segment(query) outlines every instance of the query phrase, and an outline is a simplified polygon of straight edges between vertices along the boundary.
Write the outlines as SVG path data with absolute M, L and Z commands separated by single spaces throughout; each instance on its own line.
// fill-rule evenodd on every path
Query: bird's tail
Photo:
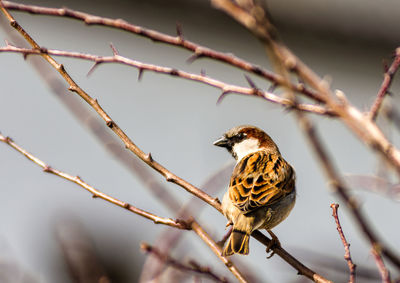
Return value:
M 250 235 L 246 232 L 235 229 L 234 228 L 231 235 L 230 235 L 228 243 L 225 248 L 222 254 L 224 256 L 229 256 L 234 254 L 235 253 L 246 255 L 249 253 L 249 239 Z

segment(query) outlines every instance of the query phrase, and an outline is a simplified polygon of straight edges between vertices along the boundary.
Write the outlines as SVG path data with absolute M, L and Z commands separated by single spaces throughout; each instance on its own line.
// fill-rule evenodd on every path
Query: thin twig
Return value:
M 371 252 L 373 256 L 379 271 L 381 275 L 382 281 L 382 282 L 387 283 L 391 283 L 390 276 L 390 274 L 384 263 L 379 251 L 376 249 L 379 249 L 379 247 L 373 247 L 371 250 Z
M 162 224 L 176 228 L 181 229 L 190 230 L 190 225 L 182 220 L 174 220 L 170 218 L 164 218 L 138 208 L 126 202 L 119 200 L 108 195 L 96 189 L 85 182 L 78 176 L 73 176 L 66 173 L 53 168 L 18 145 L 10 138 L 0 134 L 0 141 L 10 146 L 22 154 L 27 158 L 39 166 L 43 168 L 44 172 L 50 173 L 69 181 L 74 183 L 80 186 L 91 193 L 93 198 L 100 198 L 134 213 L 141 216 L 153 221 L 156 224 Z
M 72 52 L 57 50 L 43 48 L 37 49 L 29 49 L 16 47 L 7 43 L 7 47 L 1 47 L 0 52 L 10 52 L 21 53 L 25 56 L 30 54 L 37 55 L 45 55 L 45 54 L 64 57 L 75 58 L 92 61 L 95 62 L 89 73 L 91 74 L 95 67 L 103 63 L 118 63 L 130 66 L 138 69 L 141 77 L 142 77 L 144 71 L 149 71 L 168 75 L 202 83 L 220 89 L 224 95 L 231 93 L 254 96 L 255 95 L 260 97 L 268 101 L 287 107 L 292 107 L 290 100 L 281 97 L 269 92 L 253 88 L 248 88 L 225 83 L 207 76 L 195 74 L 173 68 L 150 64 L 145 63 L 130 59 L 114 52 L 114 56 L 101 56 L 76 52 Z M 309 104 L 300 104 L 296 106 L 301 110 L 323 115 L 334 116 L 335 114 L 321 106 Z
M 356 265 L 353 263 L 350 252 L 350 245 L 347 241 L 343 232 L 339 219 L 338 214 L 338 210 L 339 204 L 332 203 L 330 206 L 332 209 L 332 216 L 334 217 L 336 224 L 338 233 L 339 233 L 342 243 L 344 247 L 345 251 L 344 259 L 345 259 L 349 268 L 350 274 L 349 283 L 353 283 L 355 282 L 356 270 Z
M 198 264 L 194 260 L 190 260 L 190 265 L 182 263 L 176 259 L 173 258 L 167 254 L 163 253 L 158 249 L 146 243 L 141 243 L 141 249 L 145 252 L 156 256 L 159 260 L 163 262 L 167 265 L 169 265 L 179 270 L 186 272 L 190 272 L 202 275 L 211 279 L 216 282 L 228 283 L 227 278 L 219 276 L 212 271 L 210 267 L 204 267 Z
M 231 54 L 216 51 L 209 48 L 187 40 L 183 38 L 181 28 L 177 28 L 178 32 L 177 36 L 172 36 L 153 30 L 129 23 L 121 19 L 114 19 L 102 17 L 66 8 L 53 8 L 31 5 L 20 4 L 8 1 L 2 1 L 4 7 L 8 9 L 26 12 L 33 14 L 38 14 L 71 18 L 82 21 L 88 25 L 99 25 L 106 26 L 126 31 L 152 40 L 155 42 L 159 42 L 183 48 L 194 53 L 187 61 L 192 62 L 197 59 L 206 57 L 223 62 L 249 72 L 273 82 L 274 85 L 282 85 L 283 81 L 282 77 L 254 64 L 248 62 Z M 307 88 L 301 83 L 296 84 L 292 84 L 291 87 L 294 91 L 298 92 L 318 101 L 318 96 L 314 91 Z
M 384 74 L 384 78 L 375 100 L 371 107 L 371 108 L 368 114 L 370 119 L 375 120 L 384 98 L 389 91 L 394 76 L 400 66 L 400 47 L 398 47 L 395 52 L 395 57 L 391 65 L 388 69 Z

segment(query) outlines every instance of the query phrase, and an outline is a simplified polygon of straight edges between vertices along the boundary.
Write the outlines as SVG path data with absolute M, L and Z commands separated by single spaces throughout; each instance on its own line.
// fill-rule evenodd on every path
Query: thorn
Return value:
M 89 77 L 94 71 L 98 65 L 102 63 L 103 62 L 96 61 L 93 65 L 89 70 L 86 76 Z
M 206 76 L 206 71 L 203 69 L 202 68 L 200 72 L 201 76 Z
M 113 43 L 110 42 L 110 48 L 112 49 L 114 56 L 118 56 L 119 54 L 118 50 L 116 48 L 113 44 Z
M 149 152 L 146 157 L 147 161 L 149 162 L 153 162 L 153 159 L 151 153 Z
M 176 31 L 178 36 L 181 41 L 184 41 L 183 33 L 182 28 L 182 26 L 180 22 L 176 22 Z
M 226 95 L 230 93 L 230 91 L 223 91 L 222 93 L 217 100 L 217 103 L 215 104 L 219 105 L 226 96 Z
M 273 85 L 272 83 L 268 89 L 268 92 L 273 93 L 277 87 L 278 85 L 275 83 L 273 83 Z
M 245 75 L 244 75 L 248 83 L 254 90 L 258 90 L 258 88 L 254 82 L 249 76 Z
M 189 57 L 186 61 L 188 64 L 194 63 L 193 62 L 203 56 L 200 54 L 195 53 L 190 56 Z
M 141 81 L 144 71 L 144 69 L 140 68 L 139 67 L 138 76 L 138 81 Z

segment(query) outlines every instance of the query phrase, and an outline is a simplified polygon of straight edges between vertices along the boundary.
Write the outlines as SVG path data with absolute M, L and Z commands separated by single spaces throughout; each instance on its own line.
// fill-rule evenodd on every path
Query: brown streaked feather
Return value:
M 233 204 L 246 214 L 260 207 L 272 204 L 281 199 L 294 190 L 294 172 L 291 166 L 283 159 L 279 153 L 270 153 L 266 151 L 259 151 L 245 156 L 235 167 L 231 180 L 229 190 L 229 196 Z

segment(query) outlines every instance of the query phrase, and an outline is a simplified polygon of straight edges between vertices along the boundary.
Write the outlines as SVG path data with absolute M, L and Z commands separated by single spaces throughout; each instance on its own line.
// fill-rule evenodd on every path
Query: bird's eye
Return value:
M 238 141 L 240 141 L 244 139 L 247 135 L 244 133 L 239 133 L 236 137 Z

